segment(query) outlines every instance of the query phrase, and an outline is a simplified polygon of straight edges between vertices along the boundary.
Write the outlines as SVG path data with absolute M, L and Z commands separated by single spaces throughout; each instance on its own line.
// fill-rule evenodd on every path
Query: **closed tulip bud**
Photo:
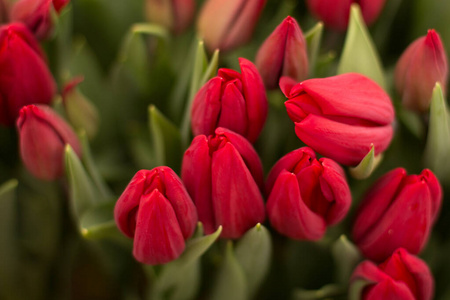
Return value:
M 351 206 L 351 194 L 343 170 L 337 163 L 330 159 L 324 158 L 317 160 L 314 151 L 307 146 L 293 151 L 281 158 L 274 166 L 270 172 L 266 184 L 266 190 L 269 197 L 266 205 L 270 222 L 277 231 L 293 239 L 319 240 L 324 234 L 327 226 L 336 224 L 344 218 Z
M 357 299 L 364 300 L 374 300 L 378 299 L 389 300 L 430 300 L 433 298 L 434 286 L 434 281 L 430 270 L 424 261 L 409 253 L 404 248 L 399 248 L 388 258 L 384 262 L 377 266 L 372 261 L 364 261 L 356 267 L 351 278 L 351 283 L 361 280 L 369 282 L 364 288 Z
M 26 27 L 21 24 L 15 23 L 0 27 L 0 69 L 4 70 L 0 75 L 0 91 L 1 95 L 0 100 L 0 124 L 8 126 L 12 126 L 18 117 L 19 111 L 23 106 L 30 104 L 49 104 L 51 101 L 56 91 L 56 86 L 53 78 L 46 64 L 44 55 L 36 40 Z
M 148 20 L 161 25 L 174 33 L 178 34 L 184 31 L 188 27 L 192 20 L 194 16 L 195 8 L 195 0 L 146 0 L 146 12 Z
M 261 46 L 256 56 L 256 65 L 259 69 L 265 85 L 269 90 L 277 87 L 279 80 L 281 76 L 288 76 L 298 81 L 306 79 L 308 72 L 308 59 L 307 55 L 306 42 L 301 29 L 294 18 L 288 16 L 272 33 L 264 42 Z
M 163 264 L 178 258 L 185 249 L 185 240 L 192 236 L 196 226 L 197 214 L 193 203 L 180 179 L 170 167 L 158 167 L 151 170 L 141 170 L 136 173 L 118 200 L 114 210 L 114 215 L 116 223 L 121 232 L 128 237 L 134 239 L 133 246 L 133 256 L 140 262 L 152 265 Z
M 448 78 L 448 64 L 445 50 L 439 35 L 435 30 L 429 30 L 427 35 L 415 40 L 405 51 L 400 58 L 396 66 L 395 73 L 395 82 L 396 88 L 402 99 L 402 103 L 406 108 L 420 112 L 426 112 L 430 105 L 434 86 L 436 82 L 440 82 L 444 92 Z
M 70 145 L 79 157 L 81 154 L 81 145 L 77 136 L 68 124 L 53 111 L 50 107 L 43 105 L 29 105 L 24 107 L 20 111 L 20 115 L 17 121 L 17 126 L 19 134 L 20 153 L 24 164 L 31 174 L 40 179 L 45 180 L 54 180 L 63 175 L 64 167 L 64 148 L 66 144 Z
M 220 49 L 220 51 L 228 51 L 244 44 L 250 40 L 260 14 L 264 7 L 266 0 L 229 0 L 225 1 L 221 0 L 208 0 L 204 5 L 199 16 L 197 26 L 199 34 L 203 39 L 206 45 L 209 50 Z
M 403 247 L 413 254 L 418 254 L 426 244 L 433 224 L 436 220 L 441 206 L 442 196 L 442 190 L 439 182 L 435 176 L 430 170 L 426 169 L 419 175 L 408 175 L 404 169 L 398 168 L 383 176 L 368 192 L 357 215 L 353 229 L 353 237 L 357 245 L 366 257 L 375 261 L 382 261 L 391 255 L 396 248 Z
M 311 0 L 307 0 L 306 3 L 308 8 L 311 13 L 323 22 L 326 26 L 339 31 L 344 31 L 347 29 L 350 12 L 350 8 L 353 3 L 356 3 L 360 6 L 363 18 L 366 24 L 369 25 L 375 22 L 383 8 L 386 0 Z
M 52 15 L 53 11 L 58 15 L 64 7 L 71 1 L 69 0 L 19 0 L 11 7 L 11 20 L 24 23 L 34 34 L 40 40 L 49 38 L 53 31 L 54 25 L 54 21 Z
M 392 123 L 394 119 L 394 110 L 389 97 L 380 86 L 370 79 L 362 75 L 354 73 L 350 73 L 332 77 L 307 80 L 297 84 L 291 79 L 284 76 L 280 81 L 280 87 L 288 99 L 285 103 L 288 115 L 295 124 L 295 131 L 298 137 L 307 145 L 319 153 L 345 165 L 357 165 L 370 150 L 373 143 L 376 155 L 387 149 L 393 135 Z
M 255 66 L 249 61 L 241 57 L 239 61 L 241 69 L 241 73 L 228 69 L 222 68 L 218 70 L 218 75 L 207 82 L 197 93 L 194 100 L 191 113 L 191 124 L 194 135 L 212 135 L 217 127 L 222 127 L 227 128 L 245 137 L 251 142 L 256 141 L 265 123 L 268 108 L 267 99 L 263 82 Z
M 264 203 L 260 190 L 263 185 L 263 176 L 262 165 L 256 152 L 251 145 L 244 137 L 224 128 L 217 128 L 214 135 L 207 136 L 203 135 L 196 136 L 184 155 L 182 165 L 182 179 L 197 208 L 199 219 L 204 225 L 205 233 L 211 233 L 222 224 L 222 237 L 235 239 L 241 237 L 247 230 L 264 221 L 265 217 Z

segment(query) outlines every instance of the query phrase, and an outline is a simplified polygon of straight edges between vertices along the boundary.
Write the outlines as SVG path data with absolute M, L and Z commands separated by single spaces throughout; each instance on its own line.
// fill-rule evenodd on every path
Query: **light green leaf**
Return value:
M 343 52 L 340 61 L 338 68 L 338 74 L 353 72 L 359 73 L 368 77 L 377 82 L 381 87 L 386 88 L 386 85 L 383 71 L 380 59 L 363 19 L 359 5 L 354 3 L 351 7 L 350 19 Z
M 344 285 L 347 285 L 351 275 L 356 265 L 363 259 L 357 247 L 352 243 L 348 239 L 345 235 L 341 235 L 339 239 L 333 244 L 332 249 L 332 253 L 336 265 L 337 275 L 338 282 Z
M 407 110 L 400 106 L 397 110 L 396 113 L 398 118 L 414 136 L 421 140 L 424 138 L 425 134 L 425 130 L 423 121 L 417 113 L 409 110 Z
M 353 167 L 349 168 L 349 171 L 352 176 L 353 177 L 357 179 L 364 179 L 368 178 L 380 163 L 382 160 L 383 156 L 384 155 L 380 154 L 376 156 L 375 155 L 374 145 L 372 143 L 370 151 L 368 153 L 361 161 L 356 167 Z
M 293 292 L 293 300 L 310 300 L 329 299 L 333 299 L 344 296 L 347 290 L 342 286 L 333 284 L 329 284 L 317 290 L 313 290 L 297 289 Z
M 308 52 L 309 68 L 309 75 L 310 77 L 314 77 L 314 75 L 316 67 L 316 61 L 319 53 L 320 47 L 323 31 L 323 24 L 322 22 L 318 22 L 314 27 L 307 32 L 305 33 L 305 37 L 307 44 L 308 48 Z
M 54 19 L 54 31 L 55 37 L 53 41 L 51 41 L 50 47 L 51 49 L 49 55 L 51 58 L 50 63 L 55 63 L 56 65 L 53 69 L 55 72 L 55 78 L 61 86 L 69 77 L 69 70 L 71 49 L 70 47 L 72 43 L 72 33 L 73 15 L 72 4 L 68 3 L 58 15 L 52 8 L 52 16 Z

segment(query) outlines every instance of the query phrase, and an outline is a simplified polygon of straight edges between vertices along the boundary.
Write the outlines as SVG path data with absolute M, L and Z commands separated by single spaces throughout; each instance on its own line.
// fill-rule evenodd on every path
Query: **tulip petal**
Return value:
M 221 108 L 221 104 L 220 100 L 221 96 L 221 89 L 223 81 L 220 77 L 215 77 L 210 80 L 200 89 L 196 95 L 192 106 L 191 117 L 192 130 L 195 135 L 203 134 L 208 135 L 213 134 L 217 124 L 217 121 L 220 115 Z
M 293 78 L 286 76 L 284 76 L 280 78 L 279 85 L 281 90 L 286 97 L 290 99 L 291 95 L 297 95 L 295 94 L 290 92 L 293 92 L 293 88 L 298 85 L 296 80 L 293 79 Z
M 285 19 L 288 24 L 288 30 L 286 38 L 286 42 L 284 59 L 283 66 L 282 75 L 291 77 L 298 81 L 304 80 L 307 76 L 309 71 L 306 42 L 300 27 L 294 18 L 288 17 Z
M 247 116 L 246 105 L 245 100 L 241 92 L 233 82 L 227 82 L 221 98 L 221 109 L 217 127 L 224 127 L 236 132 L 237 133 L 245 136 L 246 132 L 245 131 L 248 127 L 247 120 Z
M 430 192 L 432 204 L 432 218 L 435 222 L 436 221 L 442 206 L 442 201 L 443 195 L 442 188 L 436 176 L 428 169 L 424 169 L 421 174 L 424 178 L 427 183 Z
M 416 300 L 413 294 L 403 282 L 397 282 L 391 279 L 387 279 L 376 284 L 370 287 L 366 287 L 367 291 L 364 292 L 364 300 L 379 300 L 381 299 L 386 300 Z

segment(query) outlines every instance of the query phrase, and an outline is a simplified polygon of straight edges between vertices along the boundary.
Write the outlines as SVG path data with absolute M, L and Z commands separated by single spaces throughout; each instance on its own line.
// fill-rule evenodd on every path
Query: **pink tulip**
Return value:
M 195 8 L 195 0 L 146 0 L 146 13 L 149 21 L 159 24 L 164 27 L 168 29 L 176 34 L 182 33 L 190 24 L 194 16 Z

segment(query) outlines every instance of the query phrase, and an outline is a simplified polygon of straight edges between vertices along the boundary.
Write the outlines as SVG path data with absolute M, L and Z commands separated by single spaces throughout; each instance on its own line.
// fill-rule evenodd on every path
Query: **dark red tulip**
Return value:
M 182 33 L 190 24 L 194 16 L 195 8 L 195 0 L 146 0 L 146 13 L 149 21 L 159 24 L 164 27 L 176 34 Z

